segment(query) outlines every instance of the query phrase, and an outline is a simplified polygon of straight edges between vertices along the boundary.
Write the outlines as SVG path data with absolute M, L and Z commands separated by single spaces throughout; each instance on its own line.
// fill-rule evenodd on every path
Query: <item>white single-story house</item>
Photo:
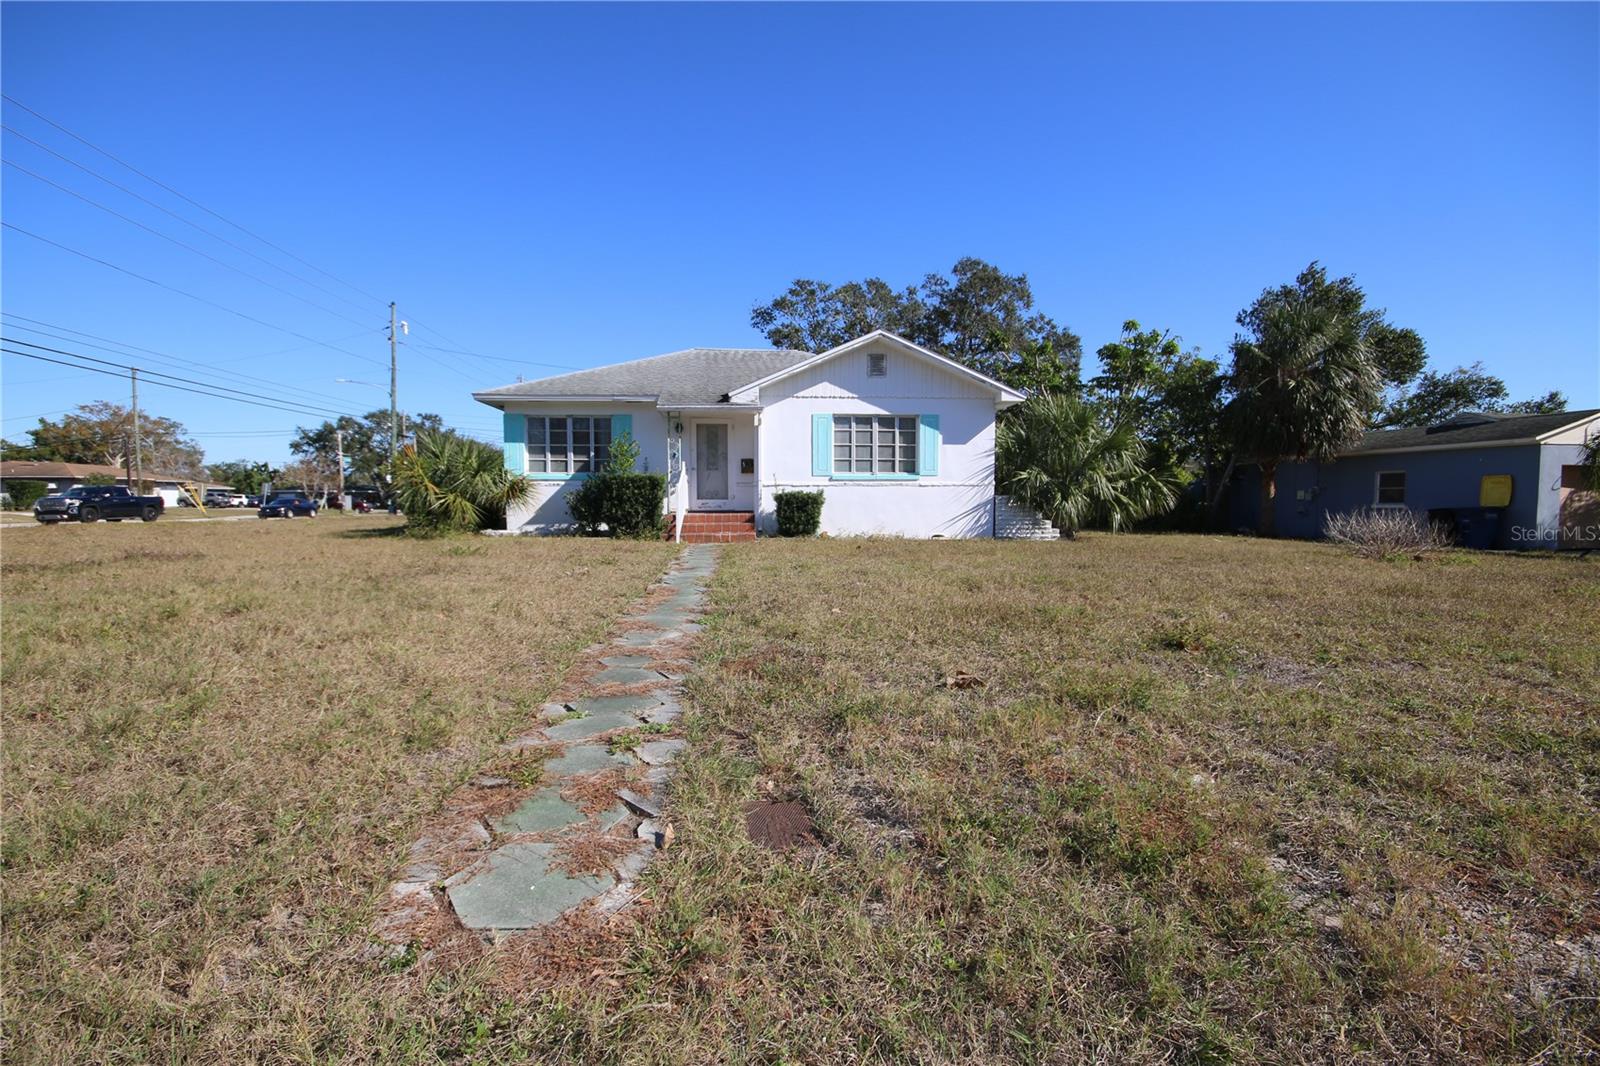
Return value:
M 820 354 L 795 350 L 698 348 L 473 393 L 477 400 L 503 411 L 506 467 L 535 481 L 536 495 L 506 518 L 509 531 L 556 531 L 572 523 L 564 498 L 573 485 L 606 462 L 610 441 L 629 433 L 641 448 L 640 469 L 667 474 L 669 527 L 710 539 L 743 539 L 776 529 L 774 495 L 785 490 L 824 490 L 822 530 L 831 535 L 891 535 L 918 538 L 992 536 L 995 530 L 995 427 L 997 411 L 1023 400 L 1021 392 L 886 331 L 876 331 Z

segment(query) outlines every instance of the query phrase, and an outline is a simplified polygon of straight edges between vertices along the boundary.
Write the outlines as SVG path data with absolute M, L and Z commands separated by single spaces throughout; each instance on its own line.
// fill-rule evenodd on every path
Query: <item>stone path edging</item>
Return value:
M 685 638 L 698 631 L 706 584 L 717 564 L 714 545 L 686 546 L 645 599 L 624 614 L 608 640 L 585 651 L 600 666 L 568 688 L 569 697 L 543 706 L 541 725 L 506 742 L 501 751 L 509 762 L 541 760 L 536 782 L 519 789 L 513 768 L 477 778 L 446 801 L 443 814 L 412 843 L 409 865 L 391 888 L 374 931 L 379 940 L 397 945 L 440 938 L 463 927 L 494 939 L 543 926 L 587 904 L 604 913 L 616 912 L 639 895 L 634 882 L 656 851 L 670 843 L 673 829 L 662 813 L 675 759 L 687 743 L 677 735 L 682 680 L 690 665 L 682 658 Z M 619 737 L 637 741 L 622 751 L 611 751 Z

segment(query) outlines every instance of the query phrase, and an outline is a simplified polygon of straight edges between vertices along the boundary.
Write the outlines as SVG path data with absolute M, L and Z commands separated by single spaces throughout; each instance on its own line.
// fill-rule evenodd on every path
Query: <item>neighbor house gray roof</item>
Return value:
M 515 399 L 568 398 L 651 398 L 662 408 L 718 404 L 733 390 L 812 358 L 814 353 L 780 349 L 694 348 L 662 355 L 510 385 L 474 393 L 474 397 L 486 403 Z
M 1465 413 L 1435 426 L 1369 430 L 1358 443 L 1345 450 L 1345 455 L 1476 444 L 1497 445 L 1526 442 L 1600 414 L 1600 408 L 1550 414 L 1516 415 L 1492 413 Z

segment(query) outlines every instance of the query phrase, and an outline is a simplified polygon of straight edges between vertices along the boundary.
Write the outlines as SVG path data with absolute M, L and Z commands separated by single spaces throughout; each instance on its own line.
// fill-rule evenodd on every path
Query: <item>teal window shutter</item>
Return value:
M 937 414 L 924 414 L 919 417 L 918 461 L 918 474 L 924 476 L 937 476 L 939 472 L 939 454 L 942 441 L 939 418 Z
M 619 414 L 611 416 L 611 440 L 614 442 L 625 435 L 632 439 L 632 414 Z
M 504 434 L 504 452 L 506 469 L 517 474 L 523 474 L 527 470 L 525 449 L 526 441 L 526 416 L 507 411 L 503 414 Z
M 832 462 L 832 416 L 828 414 L 813 414 L 812 419 L 812 476 L 829 476 L 833 473 Z

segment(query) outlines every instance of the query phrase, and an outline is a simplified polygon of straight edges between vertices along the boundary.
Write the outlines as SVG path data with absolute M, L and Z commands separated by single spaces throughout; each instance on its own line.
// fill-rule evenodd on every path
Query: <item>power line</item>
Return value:
M 280 253 L 370 299 L 383 303 L 382 299 L 292 253 L 135 167 L 131 164 L 7 94 L 0 94 L 0 98 L 25 111 L 166 191 Z
M 174 292 L 259 325 L 286 333 L 313 344 L 374 364 L 383 365 L 379 360 L 373 359 L 316 339 L 287 328 L 254 317 L 245 313 L 140 274 L 32 232 L 7 221 L 0 220 L 0 225 L 34 239 L 163 289 Z
M 364 324 L 344 313 L 324 306 L 299 294 L 231 264 L 187 243 L 122 213 L 87 196 L 18 164 L 10 159 L 0 159 L 1 163 L 36 179 L 118 218 L 227 269 L 300 301 L 327 314 L 359 326 Z
M 253 405 L 310 417 L 325 418 L 325 413 L 274 401 L 273 397 L 247 398 L 256 395 L 246 393 L 236 396 L 174 384 L 159 380 L 149 380 L 150 384 L 220 399 Z M 102 373 L 119 378 L 123 377 L 122 373 L 85 366 L 81 363 L 74 363 L 13 349 L 0 349 L 4 353 L 94 372 Z M 133 367 L 70 352 L 64 352 L 73 358 L 90 360 L 118 367 L 124 371 L 132 371 Z M 178 381 L 187 381 L 190 379 L 174 378 Z M 193 384 L 207 385 L 201 381 Z M 157 372 L 147 371 L 151 376 Z M 171 377 L 171 375 L 160 375 L 160 377 Z M 43 349 L 49 351 L 57 351 L 53 349 Z
M 270 259 L 199 224 L 160 203 L 141 194 L 8 125 L 0 124 L 1 129 L 118 190 L 154 208 L 196 230 L 302 283 L 356 308 L 362 308 L 366 306 L 295 272 Z
M 277 401 L 302 407 L 306 413 L 317 413 L 342 415 L 347 412 L 299 401 L 289 397 L 273 397 L 203 381 L 145 369 L 147 375 L 169 379 L 225 392 Z M 9 337 L 0 336 L 0 341 L 96 363 L 120 367 L 127 370 L 136 369 L 132 365 L 119 363 L 76 352 L 54 348 Z
M 17 314 L 13 312 L 0 312 L 0 318 L 32 323 L 78 336 L 102 341 L 135 351 L 166 357 L 182 362 L 195 362 L 159 351 L 70 328 L 62 325 Z M 234 362 L 263 359 L 304 350 L 309 347 L 321 347 L 327 344 L 344 343 L 364 337 L 371 333 L 382 332 L 381 328 L 363 330 L 357 334 L 337 338 L 329 342 L 315 342 L 267 352 L 199 363 L 195 365 L 216 368 Z M 250 375 L 237 374 L 243 378 Z
M 300 393 L 311 397 L 343 403 L 347 397 L 324 393 L 235 371 L 222 372 L 215 365 L 171 355 L 166 353 L 121 342 L 42 322 L 61 332 L 56 333 L 20 323 L 40 321 L 13 315 L 4 315 L 5 320 L 17 319 L 9 323 L 15 328 L 52 338 L 128 357 L 133 353 L 141 353 L 156 357 L 154 361 L 161 365 L 199 368 L 203 371 L 211 370 L 272 387 Z M 98 344 L 68 336 L 62 336 L 63 333 L 103 340 L 109 344 Z

